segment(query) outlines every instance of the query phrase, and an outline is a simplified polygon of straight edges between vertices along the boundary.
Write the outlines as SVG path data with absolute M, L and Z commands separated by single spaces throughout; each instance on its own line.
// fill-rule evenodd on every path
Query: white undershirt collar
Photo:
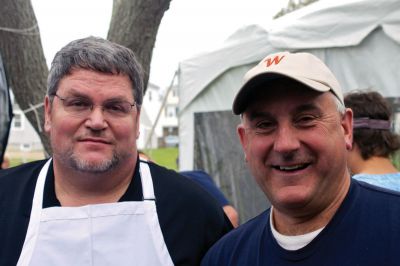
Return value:
M 324 227 L 321 228 L 306 234 L 293 236 L 289 236 L 281 234 L 275 229 L 272 217 L 273 208 L 271 206 L 270 217 L 270 225 L 273 236 L 281 247 L 287 250 L 291 250 L 291 251 L 300 249 L 304 247 L 312 241 L 324 228 Z

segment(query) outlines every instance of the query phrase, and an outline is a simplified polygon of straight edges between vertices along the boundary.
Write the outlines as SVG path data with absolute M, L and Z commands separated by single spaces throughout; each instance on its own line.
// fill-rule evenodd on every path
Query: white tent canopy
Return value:
M 196 112 L 202 112 L 230 110 L 234 96 L 241 84 L 244 73 L 268 54 L 283 50 L 296 51 L 306 51 L 314 54 L 325 62 L 336 76 L 346 92 L 353 89 L 371 88 L 378 89 L 385 97 L 400 97 L 400 91 L 398 87 L 400 83 L 400 1 L 396 0 L 349 0 L 344 3 L 330 0 L 321 0 L 309 6 L 275 20 L 267 27 L 252 25 L 238 30 L 220 47 L 215 50 L 186 60 L 180 63 L 179 80 L 180 115 L 179 122 L 180 146 L 180 169 L 193 169 L 194 120 L 192 115 Z

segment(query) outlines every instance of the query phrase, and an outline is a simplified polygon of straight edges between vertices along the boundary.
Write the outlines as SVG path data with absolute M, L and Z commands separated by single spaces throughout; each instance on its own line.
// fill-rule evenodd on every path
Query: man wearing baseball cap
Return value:
M 248 167 L 260 187 L 273 206 L 225 236 L 213 246 L 202 261 L 202 265 L 333 265 L 399 265 L 400 229 L 400 194 L 351 179 L 346 162 L 346 155 L 352 144 L 352 110 L 344 107 L 342 90 L 337 80 L 324 63 L 312 54 L 283 52 L 270 55 L 265 58 L 245 75 L 243 85 L 238 92 L 233 102 L 233 113 L 241 116 L 242 121 L 237 130 Z

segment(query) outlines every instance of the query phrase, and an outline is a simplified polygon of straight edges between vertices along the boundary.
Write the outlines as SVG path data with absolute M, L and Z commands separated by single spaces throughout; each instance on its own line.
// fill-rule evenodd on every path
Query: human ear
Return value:
M 248 142 L 246 134 L 246 130 L 243 124 L 244 123 L 242 123 L 237 126 L 237 134 L 238 134 L 241 145 L 244 151 L 246 151 L 246 147 L 247 149 Z
M 138 139 L 140 135 L 140 113 L 141 115 L 140 108 L 137 112 L 136 123 L 136 130 L 135 135 L 136 133 L 136 139 Z
M 344 115 L 343 114 L 341 124 L 343 129 L 345 140 L 346 148 L 347 150 L 351 150 L 353 145 L 353 114 L 351 109 L 350 108 L 346 108 Z
M 47 94 L 44 101 L 44 105 L 45 113 L 44 111 L 45 117 L 45 121 L 44 128 L 45 132 L 49 133 L 51 128 L 51 114 L 52 104 L 48 95 Z

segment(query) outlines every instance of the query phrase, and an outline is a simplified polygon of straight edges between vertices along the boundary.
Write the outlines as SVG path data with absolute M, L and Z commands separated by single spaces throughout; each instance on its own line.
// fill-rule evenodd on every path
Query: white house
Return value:
M 44 158 L 43 146 L 39 137 L 35 130 L 27 118 L 14 99 L 14 96 L 11 92 L 11 100 L 13 104 L 13 118 L 12 122 L 6 150 L 6 155 L 12 158 L 20 158 L 24 162 L 35 159 L 40 159 Z
M 146 93 L 144 96 L 142 107 L 141 122 L 141 137 L 139 138 L 138 145 L 139 149 L 148 148 L 155 148 L 169 146 L 178 146 L 178 120 L 177 116 L 178 110 L 178 103 L 179 103 L 176 86 L 163 90 L 153 84 L 149 83 Z M 145 122 L 146 118 L 150 123 L 149 127 Z M 145 139 L 142 146 L 141 138 Z

